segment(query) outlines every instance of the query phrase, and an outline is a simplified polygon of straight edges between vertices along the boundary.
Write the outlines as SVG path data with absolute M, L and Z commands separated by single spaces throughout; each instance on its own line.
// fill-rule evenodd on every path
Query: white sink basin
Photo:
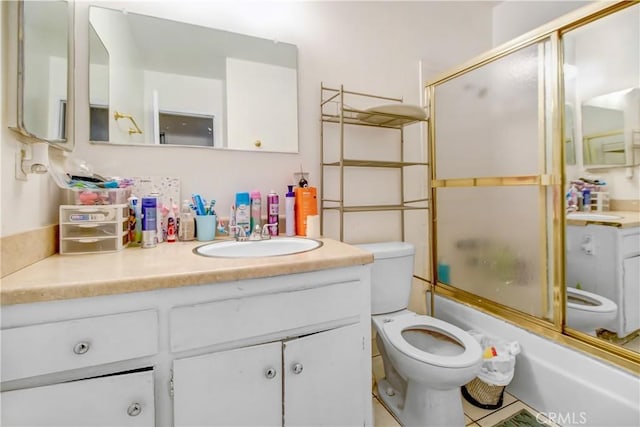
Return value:
M 303 238 L 286 237 L 257 241 L 226 241 L 214 242 L 200 246 L 194 249 L 194 253 L 204 256 L 226 258 L 248 258 L 278 256 L 295 254 L 316 249 L 322 246 L 322 242 L 315 240 Z
M 572 220 L 590 220 L 594 221 L 611 220 L 621 219 L 623 217 L 616 215 L 604 214 L 584 212 L 575 212 L 567 214 L 566 218 Z

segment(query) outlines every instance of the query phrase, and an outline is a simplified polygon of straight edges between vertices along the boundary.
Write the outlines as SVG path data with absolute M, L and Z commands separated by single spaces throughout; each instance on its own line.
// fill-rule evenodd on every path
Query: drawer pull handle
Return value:
M 292 372 L 293 370 L 294 374 L 300 374 L 303 370 L 303 365 L 300 363 L 294 363 L 292 367 Z
M 88 352 L 90 348 L 90 344 L 87 342 L 80 342 L 75 345 L 73 350 L 75 354 L 80 355 L 84 354 Z
M 269 367 L 265 372 L 265 374 L 266 378 L 271 379 L 272 379 L 276 376 L 277 372 L 275 368 Z
M 128 415 L 134 417 L 139 415 L 142 411 L 142 405 L 134 402 L 127 408 L 127 411 Z

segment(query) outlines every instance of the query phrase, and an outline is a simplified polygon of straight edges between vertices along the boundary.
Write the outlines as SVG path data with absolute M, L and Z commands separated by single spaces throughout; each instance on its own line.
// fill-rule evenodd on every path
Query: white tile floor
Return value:
M 479 408 L 469 403 L 461 396 L 465 418 L 465 425 L 476 427 L 491 427 L 509 417 L 522 409 L 526 409 L 532 414 L 537 414 L 538 412 L 513 396 L 505 392 L 502 408 L 494 410 L 487 410 Z M 377 391 L 374 389 L 372 399 L 374 410 L 374 427 L 399 427 L 401 426 L 391 413 L 387 410 L 376 396 Z M 382 378 L 384 374 L 383 366 L 381 356 L 378 355 L 373 357 L 372 361 L 373 367 L 373 374 L 375 379 Z M 547 425 L 557 427 L 554 423 L 547 421 Z M 541 415 L 540 418 L 540 422 L 544 421 Z

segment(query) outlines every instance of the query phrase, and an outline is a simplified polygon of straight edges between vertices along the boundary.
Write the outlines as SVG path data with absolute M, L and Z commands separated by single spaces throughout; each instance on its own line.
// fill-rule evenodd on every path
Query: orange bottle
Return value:
M 317 215 L 318 211 L 317 196 L 317 189 L 314 187 L 297 187 L 295 190 L 295 210 L 296 232 L 298 236 L 307 236 L 307 216 L 312 215 Z

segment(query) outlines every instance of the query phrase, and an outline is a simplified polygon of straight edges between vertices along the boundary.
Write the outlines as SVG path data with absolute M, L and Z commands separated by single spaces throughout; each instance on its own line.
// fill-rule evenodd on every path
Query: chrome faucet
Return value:
M 256 224 L 252 232 L 248 238 L 249 241 L 269 240 L 272 237 L 269 233 L 269 227 L 275 227 L 279 224 L 273 223 L 275 224 L 264 224 L 261 230 L 260 225 Z
M 230 225 L 229 228 L 229 232 L 231 233 L 235 233 L 235 237 L 236 241 L 245 241 L 248 239 L 244 227 L 236 225 Z

